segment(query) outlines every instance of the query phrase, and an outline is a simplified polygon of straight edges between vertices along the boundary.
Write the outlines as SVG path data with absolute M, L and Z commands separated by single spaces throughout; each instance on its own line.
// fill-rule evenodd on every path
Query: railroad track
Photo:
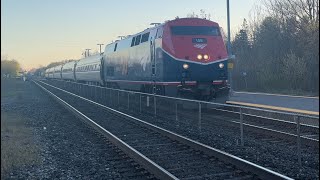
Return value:
M 302 123 L 297 127 L 297 123 L 295 122 L 274 118 L 253 114 L 246 112 L 242 112 L 244 126 L 248 130 L 259 133 L 260 132 L 267 135 L 271 135 L 277 137 L 287 140 L 293 141 L 293 142 L 297 140 L 298 136 L 299 132 L 301 141 L 302 144 L 314 147 L 319 148 L 319 126 L 310 125 Z M 239 126 L 240 122 L 240 112 L 233 110 L 219 109 L 216 108 L 209 110 L 209 114 L 214 114 L 220 116 L 221 120 L 221 116 L 228 120 L 228 122 L 235 124 L 235 126 Z M 298 133 L 296 128 L 300 128 Z
M 245 120 L 249 122 L 256 122 L 262 124 L 264 123 L 269 124 L 273 124 L 277 126 L 286 126 L 286 127 L 291 129 L 295 129 L 297 124 L 297 119 L 295 119 L 292 113 L 281 112 L 279 111 L 265 110 L 249 107 L 248 108 L 244 106 L 242 108 L 242 114 L 247 117 L 246 118 Z M 319 118 L 319 117 L 315 116 L 305 115 L 299 115 L 300 123 L 302 129 L 300 130 L 305 131 L 318 132 L 319 128 L 319 125 L 316 125 Z M 227 106 L 223 108 L 214 108 L 210 109 L 215 113 L 219 113 L 220 112 L 224 114 L 229 114 L 230 117 L 234 117 L 235 119 L 239 119 L 239 108 L 235 108 L 228 106 Z M 309 122 L 311 121 L 315 122 L 313 123 Z
M 289 141 L 294 143 L 298 140 L 297 129 L 297 123 L 289 121 L 251 114 L 247 112 L 242 112 L 243 120 L 243 127 L 247 132 L 250 131 L 254 133 L 262 134 Z M 240 113 L 234 110 L 229 109 L 231 108 L 226 109 L 222 107 L 217 108 L 213 108 L 207 107 L 207 109 L 203 108 L 201 115 L 201 126 L 206 127 L 222 125 L 227 126 L 231 126 L 236 128 L 240 128 Z M 157 116 L 171 121 L 175 119 L 183 119 L 185 123 L 195 127 L 199 126 L 199 113 L 197 109 L 196 110 L 184 109 L 180 106 L 178 114 L 174 114 L 174 102 L 161 105 L 158 99 L 157 112 L 158 110 Z M 311 125 L 301 123 L 299 129 L 300 127 L 300 136 L 301 144 L 313 147 L 319 149 L 319 127 Z M 147 114 L 152 117 L 154 114 L 152 107 L 144 107 L 147 111 L 143 112 Z M 140 106 L 137 99 L 135 105 L 130 106 L 136 107 Z M 150 104 L 153 104 L 153 100 L 150 97 Z M 134 114 L 138 115 L 137 113 Z
M 319 173 L 318 168 L 319 163 L 317 160 L 319 156 L 319 149 L 316 147 L 305 146 L 297 149 L 297 139 L 294 138 L 290 140 L 274 135 L 274 132 L 264 133 L 261 130 L 253 131 L 245 126 L 244 147 L 241 143 L 239 129 L 239 124 L 227 122 L 228 117 L 224 117 L 220 114 L 217 118 L 215 114 L 204 115 L 205 111 L 202 112 L 201 123 L 198 119 L 198 111 L 186 109 L 180 106 L 182 102 L 191 103 L 183 100 L 178 104 L 178 114 L 174 113 L 176 108 L 175 103 L 180 101 L 167 101 L 168 97 L 162 97 L 167 100 L 162 102 L 160 97 L 156 96 L 156 112 L 155 110 L 154 95 L 133 92 L 129 92 L 121 90 L 117 90 L 71 82 L 57 81 L 47 81 L 48 83 L 53 84 L 69 91 L 85 97 L 105 105 L 122 111 L 151 123 L 196 140 L 213 147 L 219 148 L 232 154 L 276 171 L 280 171 L 285 174 L 299 179 L 301 175 L 306 179 L 317 177 Z M 203 127 L 199 132 L 199 125 Z M 202 110 L 206 109 L 203 106 Z M 290 170 L 286 167 L 291 167 Z M 157 115 L 155 116 L 154 111 Z
M 187 138 L 123 113 L 92 101 L 42 82 L 39 83 L 35 82 L 57 100 L 78 116 L 84 121 L 89 124 L 115 144 L 129 156 L 133 158 L 147 170 L 156 177 L 162 179 L 242 179 L 290 179 L 290 178 L 252 163 Z
M 293 142 L 296 142 L 298 138 L 298 133 L 300 134 L 300 138 L 302 145 L 310 146 L 319 149 L 319 127 L 314 125 L 310 125 L 302 123 L 299 126 L 299 132 L 297 132 L 297 122 L 288 121 L 249 113 L 247 109 L 243 108 L 242 117 L 242 122 L 245 129 L 249 131 L 279 138 Z M 201 117 L 201 123 L 203 127 L 211 126 L 215 126 L 225 124 L 226 126 L 231 125 L 229 126 L 239 127 L 241 122 L 239 108 L 221 107 L 211 107 L 208 104 L 206 108 L 202 108 Z M 159 99 L 157 107 L 158 116 L 165 119 L 170 120 L 177 119 L 177 115 L 180 119 L 184 119 L 188 123 L 195 126 L 199 126 L 199 114 L 197 106 L 195 112 L 194 110 L 179 108 L 179 113 L 175 114 L 173 110 L 175 107 L 173 106 L 174 102 L 170 103 L 164 103 L 163 105 L 159 105 Z M 143 111 L 153 117 L 153 112 L 152 108 L 149 108 L 149 111 Z M 138 107 L 139 105 L 137 102 L 134 106 Z M 154 104 L 151 97 L 151 103 L 149 104 Z

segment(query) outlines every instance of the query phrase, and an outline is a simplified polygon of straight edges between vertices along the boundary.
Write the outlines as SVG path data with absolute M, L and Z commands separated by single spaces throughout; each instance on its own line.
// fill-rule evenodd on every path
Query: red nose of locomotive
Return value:
M 220 31 L 219 25 L 216 23 L 208 20 L 196 18 L 184 18 L 182 19 L 178 19 L 168 22 L 164 28 L 163 41 L 163 48 L 165 51 L 176 59 L 181 60 L 191 61 L 197 63 L 208 63 L 227 58 L 227 52 Z

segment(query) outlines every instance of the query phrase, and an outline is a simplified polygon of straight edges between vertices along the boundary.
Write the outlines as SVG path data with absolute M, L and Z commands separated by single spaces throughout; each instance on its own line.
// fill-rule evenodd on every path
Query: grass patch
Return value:
M 9 92 L 5 91 L 2 95 L 1 93 L 1 97 L 10 97 L 17 96 L 19 93 L 19 91 L 7 91 Z
M 38 147 L 36 145 L 33 140 L 33 136 L 31 128 L 26 127 L 24 118 L 18 115 L 1 111 L 1 179 L 2 179 L 15 169 L 26 167 L 40 163 L 40 158 L 38 157 L 39 151 Z
M 22 87 L 23 83 L 23 81 L 21 81 L 14 79 L 1 79 L 1 97 L 14 97 L 18 95 L 23 93 L 24 92 Z

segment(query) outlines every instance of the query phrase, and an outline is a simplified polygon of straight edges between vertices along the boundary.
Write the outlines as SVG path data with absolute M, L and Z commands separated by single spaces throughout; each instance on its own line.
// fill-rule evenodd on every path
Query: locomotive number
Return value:
M 194 43 L 207 43 L 207 39 L 203 38 L 193 38 L 192 41 Z

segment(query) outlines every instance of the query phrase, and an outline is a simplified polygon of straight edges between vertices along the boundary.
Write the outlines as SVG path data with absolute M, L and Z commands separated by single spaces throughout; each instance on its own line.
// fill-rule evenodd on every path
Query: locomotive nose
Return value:
M 223 44 L 222 40 L 217 37 L 195 38 L 192 37 L 194 36 L 185 36 L 184 38 L 178 37 L 173 37 L 173 39 L 172 43 L 174 51 L 172 54 L 175 58 L 180 59 L 182 59 L 199 63 L 210 63 L 214 61 L 222 59 L 227 58 L 227 54 L 224 50 Z M 193 40 L 197 38 L 197 41 Z

